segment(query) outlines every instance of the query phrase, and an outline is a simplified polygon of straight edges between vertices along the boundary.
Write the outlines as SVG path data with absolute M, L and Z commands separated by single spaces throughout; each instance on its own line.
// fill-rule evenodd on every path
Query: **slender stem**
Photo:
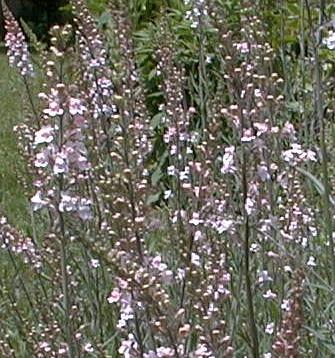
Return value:
M 58 208 L 57 212 L 59 221 L 60 245 L 61 272 L 62 281 L 63 301 L 65 313 L 64 321 L 65 325 L 66 338 L 68 346 L 68 358 L 75 358 L 75 348 L 73 339 L 71 319 L 71 308 L 69 288 L 69 282 L 67 268 L 67 239 L 65 231 L 65 224 L 63 214 Z M 63 144 L 63 132 L 64 128 L 63 121 L 64 117 L 60 115 L 59 122 L 58 151 L 61 151 Z M 64 184 L 64 179 L 61 173 L 58 179 L 58 197 L 57 199 L 58 205 L 61 201 L 61 195 L 63 190 Z
M 315 84 L 314 89 L 314 101 L 316 108 L 315 107 L 318 122 L 321 128 L 321 137 L 320 143 L 322 159 L 322 176 L 324 188 L 325 188 L 323 198 L 323 204 L 325 223 L 325 233 L 329 243 L 329 255 L 332 269 L 331 270 L 331 275 L 330 284 L 335 285 L 335 258 L 334 251 L 333 228 L 333 216 L 330 199 L 331 189 L 329 177 L 328 157 L 326 139 L 326 125 L 324 115 L 324 106 L 323 91 L 321 65 L 319 55 L 319 45 L 321 42 L 321 34 L 319 29 L 313 39 L 314 69 Z M 321 27 L 322 15 L 320 13 L 320 19 L 319 28 Z M 322 7 L 323 1 L 320 1 L 320 10 L 322 13 Z
M 306 68 L 305 63 L 305 54 L 306 50 L 305 41 L 305 9 L 304 0 L 300 0 L 300 74 L 302 83 L 301 84 L 301 88 L 300 97 L 302 108 L 301 119 L 301 123 L 307 124 L 306 119 L 306 87 L 305 72 Z M 313 131 L 308 130 L 310 129 L 308 125 L 305 125 L 305 137 L 308 143 L 310 139 L 310 135 Z
M 204 9 L 202 4 L 201 9 L 199 17 L 199 25 L 198 29 L 199 35 L 199 63 L 198 67 L 199 81 L 199 96 L 200 104 L 199 102 L 200 110 L 201 121 L 200 126 L 202 132 L 205 128 L 207 117 L 207 109 L 206 88 L 207 81 L 206 74 L 206 70 L 205 47 L 205 42 L 206 38 L 204 32 L 203 13 Z
M 65 324 L 65 330 L 66 338 L 68 346 L 68 358 L 75 358 L 75 350 L 72 331 L 71 316 L 71 309 L 69 289 L 69 282 L 67 268 L 67 247 L 65 231 L 65 225 L 63 215 L 58 209 L 60 236 L 60 248 L 61 268 L 62 286 L 63 298 L 63 302 L 65 313 L 65 318 L 64 316 Z M 59 202 L 63 184 L 62 176 L 59 180 Z
M 10 249 L 7 245 L 6 243 L 5 243 L 7 250 L 9 256 L 12 264 L 19 279 L 19 281 L 24 293 L 27 298 L 29 305 L 33 313 L 35 319 L 38 321 L 38 317 L 36 311 L 36 309 L 33 303 L 28 290 L 25 284 L 20 271 L 18 267 Z
M 67 270 L 67 253 L 65 239 L 61 237 L 60 244 L 61 266 L 62 281 L 63 301 L 65 312 L 65 325 L 66 337 L 69 349 L 68 354 L 69 358 L 75 358 L 75 352 L 72 334 L 72 329 L 70 321 L 70 316 L 71 312 L 70 307 L 69 290 L 68 286 L 69 286 Z M 63 221 L 63 219 L 60 220 Z
M 39 127 L 40 127 L 41 123 L 40 122 L 39 116 L 35 105 L 33 99 L 31 91 L 27 80 L 25 76 L 23 76 L 23 79 L 26 90 L 28 96 L 29 102 L 31 107 L 36 121 Z
M 289 80 L 288 81 L 289 75 L 289 74 L 286 57 L 285 35 L 285 23 L 284 4 L 284 0 L 280 0 L 280 32 L 281 56 L 283 69 L 283 73 L 285 85 L 285 93 L 290 97 L 291 94 Z
M 252 354 L 253 358 L 259 358 L 259 347 L 257 330 L 254 310 L 253 299 L 253 295 L 251 287 L 250 270 L 250 227 L 249 216 L 246 211 L 245 206 L 247 198 L 247 182 L 246 167 L 247 163 L 245 151 L 243 149 L 242 160 L 242 179 L 243 201 L 244 209 L 243 207 L 244 217 L 244 269 L 246 288 L 247 303 L 249 320 L 249 325 L 250 333 L 252 341 Z
M 139 321 L 139 320 L 136 310 L 134 313 L 135 328 L 137 341 L 138 342 L 140 353 L 139 351 L 140 357 L 141 358 L 145 357 L 144 356 L 144 348 L 142 336 Z
M 243 206 L 242 210 L 243 214 L 244 222 L 244 228 L 243 232 L 244 240 L 244 271 L 246 287 L 246 292 L 248 312 L 249 328 L 251 338 L 252 346 L 252 354 L 253 358 L 259 358 L 259 346 L 256 322 L 255 317 L 253 299 L 253 295 L 251 286 L 250 269 L 250 225 L 249 216 L 246 210 L 246 204 L 248 196 L 247 168 L 248 162 L 247 153 L 242 143 L 242 164 L 241 168 L 242 172 L 242 184 Z M 243 114 L 241 110 L 240 116 L 241 120 L 241 138 L 245 127 L 245 120 Z

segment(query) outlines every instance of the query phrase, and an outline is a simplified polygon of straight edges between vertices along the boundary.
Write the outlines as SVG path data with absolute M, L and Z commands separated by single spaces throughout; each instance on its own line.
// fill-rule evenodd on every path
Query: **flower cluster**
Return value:
M 32 239 L 24 236 L 11 226 L 9 224 L 6 218 L 2 216 L 0 219 L 0 231 L 1 247 L 9 250 L 16 255 L 22 256 L 24 262 L 36 268 L 36 269 L 40 268 L 42 264 L 42 260 L 36 245 Z
M 278 331 L 273 347 L 273 352 L 279 356 L 295 357 L 299 356 L 300 329 L 302 328 L 303 320 L 302 304 L 304 273 L 300 271 L 294 273 L 293 286 L 290 293 L 290 298 L 282 304 L 283 313 L 283 317 L 280 329 Z
M 8 9 L 4 1 L 2 1 L 3 15 L 4 13 L 6 34 L 5 39 L 5 45 L 7 48 L 7 54 L 9 63 L 12 67 L 17 68 L 20 73 L 23 77 L 32 76 L 34 72 L 33 70 L 33 66 L 31 62 L 30 55 L 25 37 L 17 21 L 12 14 Z
M 111 71 L 108 65 L 108 55 L 105 47 L 103 38 L 95 24 L 95 21 L 87 8 L 83 0 L 72 1 L 74 11 L 76 14 L 75 20 L 80 59 L 80 63 L 82 67 L 82 83 L 85 88 L 86 99 L 90 106 L 91 112 L 94 119 L 102 121 L 102 128 L 104 135 L 107 135 L 106 131 L 108 127 L 107 120 L 112 114 L 116 112 L 116 108 L 113 102 L 113 84 L 111 80 Z
M 84 140 L 85 138 L 83 132 L 86 126 L 86 121 L 84 116 L 86 111 L 86 107 L 81 99 L 72 96 L 70 92 L 75 92 L 74 87 L 68 88 L 62 83 L 57 83 L 55 87 L 50 89 L 50 94 L 40 93 L 39 96 L 42 102 L 44 102 L 43 119 L 44 124 L 39 130 L 35 132 L 33 144 L 35 154 L 34 165 L 40 178 L 34 182 L 37 190 L 31 200 L 34 211 L 46 206 L 64 212 L 77 212 L 80 218 L 84 220 L 91 218 L 90 209 L 91 203 L 89 199 L 71 195 L 71 187 L 76 180 L 85 180 L 86 174 L 90 168 L 90 164 L 87 157 L 88 155 Z M 61 178 L 64 183 L 65 179 L 67 183 L 67 188 L 62 187 L 59 199 L 53 183 Z
M 208 8 L 206 5 L 206 1 L 204 0 L 198 0 L 190 1 L 192 0 L 188 0 L 184 2 L 187 7 L 191 4 L 191 9 L 186 11 L 186 19 L 190 21 L 191 23 L 191 28 L 198 28 L 203 21 L 205 16 L 208 16 Z
M 335 31 L 331 30 L 330 30 L 327 37 L 324 38 L 322 42 L 329 48 L 327 49 L 334 50 L 335 48 Z

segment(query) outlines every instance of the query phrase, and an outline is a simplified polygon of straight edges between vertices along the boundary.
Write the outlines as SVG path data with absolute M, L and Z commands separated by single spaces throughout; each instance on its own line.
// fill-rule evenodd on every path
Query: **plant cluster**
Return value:
M 262 3 L 209 0 L 194 0 L 158 8 L 154 22 L 139 28 L 133 2 L 111 0 L 100 27 L 83 0 L 72 0 L 73 25 L 55 26 L 50 30 L 50 47 L 46 48 L 31 40 L 36 52 L 30 56 L 25 35 L 3 1 L 9 64 L 18 70 L 26 89 L 27 118 L 15 127 L 18 149 L 24 159 L 26 172 L 19 177 L 28 197 L 31 216 L 30 233 L 22 232 L 2 214 L 0 221 L 0 236 L 6 264 L 2 270 L 10 277 L 2 277 L 1 305 L 7 316 L 0 327 L 0 355 L 6 357 L 139 357 L 143 358 L 188 357 L 282 357 L 316 356 L 335 353 L 333 330 L 335 269 L 333 233 L 334 208 L 330 146 L 333 139 L 333 124 L 326 121 L 327 110 L 332 114 L 329 78 L 323 55 L 334 48 L 331 24 L 314 24 L 317 10 L 302 1 L 301 44 L 305 46 L 307 28 L 311 29 L 310 48 L 303 53 L 297 70 L 288 60 L 282 36 L 281 49 L 272 43 L 263 15 Z M 312 73 L 315 80 L 310 90 L 305 79 L 294 86 L 290 81 L 299 68 Z M 316 140 L 299 127 L 309 124 L 320 131 Z M 299 113 L 292 111 L 292 97 L 303 107 Z

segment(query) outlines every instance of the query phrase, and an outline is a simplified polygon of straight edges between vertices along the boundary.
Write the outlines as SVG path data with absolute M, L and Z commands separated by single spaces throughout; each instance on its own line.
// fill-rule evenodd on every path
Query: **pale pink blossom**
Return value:
M 54 137 L 54 128 L 48 125 L 49 126 L 45 126 L 41 127 L 41 129 L 36 132 L 35 131 L 35 135 L 34 144 L 36 145 L 44 143 L 50 143 L 53 141 Z
M 79 99 L 73 98 L 71 97 L 69 101 L 69 113 L 74 116 L 77 115 L 84 115 L 82 114 L 86 111 L 86 107 L 83 105 L 81 100 Z
M 48 201 L 44 199 L 43 198 L 42 193 L 41 191 L 37 191 L 33 197 L 31 199 L 32 209 L 35 211 L 40 209 L 44 207 L 48 204 Z
M 121 292 L 119 288 L 117 287 L 115 287 L 112 291 L 107 299 L 108 302 L 111 303 L 116 303 L 120 301 L 121 297 Z

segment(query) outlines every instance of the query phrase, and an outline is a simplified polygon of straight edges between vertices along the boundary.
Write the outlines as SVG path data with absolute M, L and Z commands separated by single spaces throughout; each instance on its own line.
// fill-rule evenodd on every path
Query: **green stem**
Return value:
M 34 103 L 32 94 L 27 80 L 25 76 L 23 76 L 23 79 L 26 90 L 28 97 L 30 105 L 34 115 L 36 121 L 38 125 L 39 128 L 41 125 L 38 113 L 36 107 Z
M 319 54 L 319 47 L 322 41 L 321 34 L 321 29 L 323 21 L 324 1 L 320 0 L 319 7 L 320 11 L 319 22 L 317 30 L 314 33 L 310 4 L 308 0 L 305 0 L 311 36 L 314 61 L 314 103 L 317 120 L 321 128 L 320 145 L 322 160 L 321 164 L 322 176 L 322 180 L 324 188 L 323 199 L 323 206 L 325 230 L 326 237 L 329 244 L 329 259 L 331 267 L 331 277 L 329 282 L 331 286 L 335 285 L 335 258 L 334 251 L 333 228 L 334 225 L 333 220 L 333 213 L 331 207 L 331 202 L 330 198 L 331 192 L 331 184 L 329 178 L 329 174 L 328 157 L 326 139 L 326 122 L 324 116 L 324 106 L 323 89 L 321 64 Z
M 306 84 L 305 73 L 306 69 L 305 62 L 305 54 L 306 50 L 305 43 L 305 11 L 304 0 L 300 0 L 300 67 L 301 85 L 300 98 L 302 107 L 302 111 L 300 120 L 302 124 L 307 124 L 306 120 Z M 307 142 L 309 142 L 311 137 L 310 135 L 311 131 L 308 125 L 305 125 L 305 132 L 304 136 L 307 138 Z
M 246 154 L 243 149 L 242 177 L 243 197 L 243 201 L 244 209 L 243 207 L 244 217 L 244 269 L 246 288 L 247 303 L 249 320 L 249 326 L 250 334 L 252 342 L 252 354 L 253 358 L 259 358 L 259 346 L 257 330 L 254 308 L 253 299 L 253 295 L 251 286 L 250 269 L 250 226 L 249 217 L 246 211 L 245 207 L 247 196 L 247 189 L 246 160 Z
M 70 319 L 71 310 L 70 308 L 69 287 L 69 283 L 67 269 L 67 253 L 65 239 L 63 236 L 60 241 L 61 268 L 62 281 L 63 301 L 65 313 L 65 328 L 66 336 L 68 347 L 68 358 L 74 358 L 75 356 L 74 341 L 73 343 L 72 329 Z M 60 216 L 60 220 L 63 222 L 62 216 Z
M 325 231 L 327 239 L 329 242 L 329 255 L 332 268 L 330 284 L 335 285 L 335 258 L 334 251 L 333 228 L 333 214 L 331 208 L 330 197 L 331 193 L 329 176 L 328 157 L 326 139 L 326 126 L 323 109 L 324 107 L 321 67 L 319 56 L 318 45 L 314 40 L 314 47 L 313 45 L 315 64 L 314 66 L 315 70 L 315 88 L 314 92 L 317 117 L 318 122 L 321 127 L 321 139 L 320 143 L 322 159 L 322 176 L 324 188 L 325 188 L 323 198 L 323 204 L 325 223 Z
M 204 33 L 203 12 L 204 9 L 201 9 L 201 13 L 199 17 L 199 64 L 198 68 L 199 80 L 199 96 L 200 104 L 199 102 L 200 110 L 201 121 L 200 126 L 202 132 L 205 128 L 207 120 L 207 110 L 206 87 L 207 82 L 206 69 L 205 48 L 205 44 L 206 38 Z
M 254 308 L 253 298 L 253 294 L 251 286 L 250 269 L 250 226 L 249 215 L 246 209 L 246 204 L 248 196 L 248 187 L 247 168 L 248 162 L 247 153 L 242 142 L 242 159 L 241 168 L 242 182 L 243 208 L 242 207 L 244 226 L 243 234 L 244 244 L 244 271 L 246 287 L 246 293 L 248 313 L 249 327 L 249 333 L 251 337 L 252 349 L 252 358 L 260 358 L 259 350 L 259 346 L 256 322 Z M 245 119 L 243 114 L 241 110 L 240 114 L 241 122 L 240 135 L 242 138 L 245 125 Z
M 69 288 L 69 282 L 67 268 L 67 238 L 63 213 L 58 209 L 59 228 L 60 238 L 60 248 L 61 270 L 62 287 L 63 297 L 63 302 L 65 314 L 64 320 L 65 326 L 66 338 L 68 346 L 68 358 L 75 358 L 75 347 L 73 339 L 72 325 L 71 320 L 71 308 Z M 63 144 L 63 131 L 64 129 L 63 116 L 60 116 L 59 121 L 58 151 L 61 151 Z M 61 200 L 61 194 L 63 190 L 64 186 L 64 179 L 62 173 L 58 179 L 58 196 L 57 201 L 58 203 L 57 208 Z

